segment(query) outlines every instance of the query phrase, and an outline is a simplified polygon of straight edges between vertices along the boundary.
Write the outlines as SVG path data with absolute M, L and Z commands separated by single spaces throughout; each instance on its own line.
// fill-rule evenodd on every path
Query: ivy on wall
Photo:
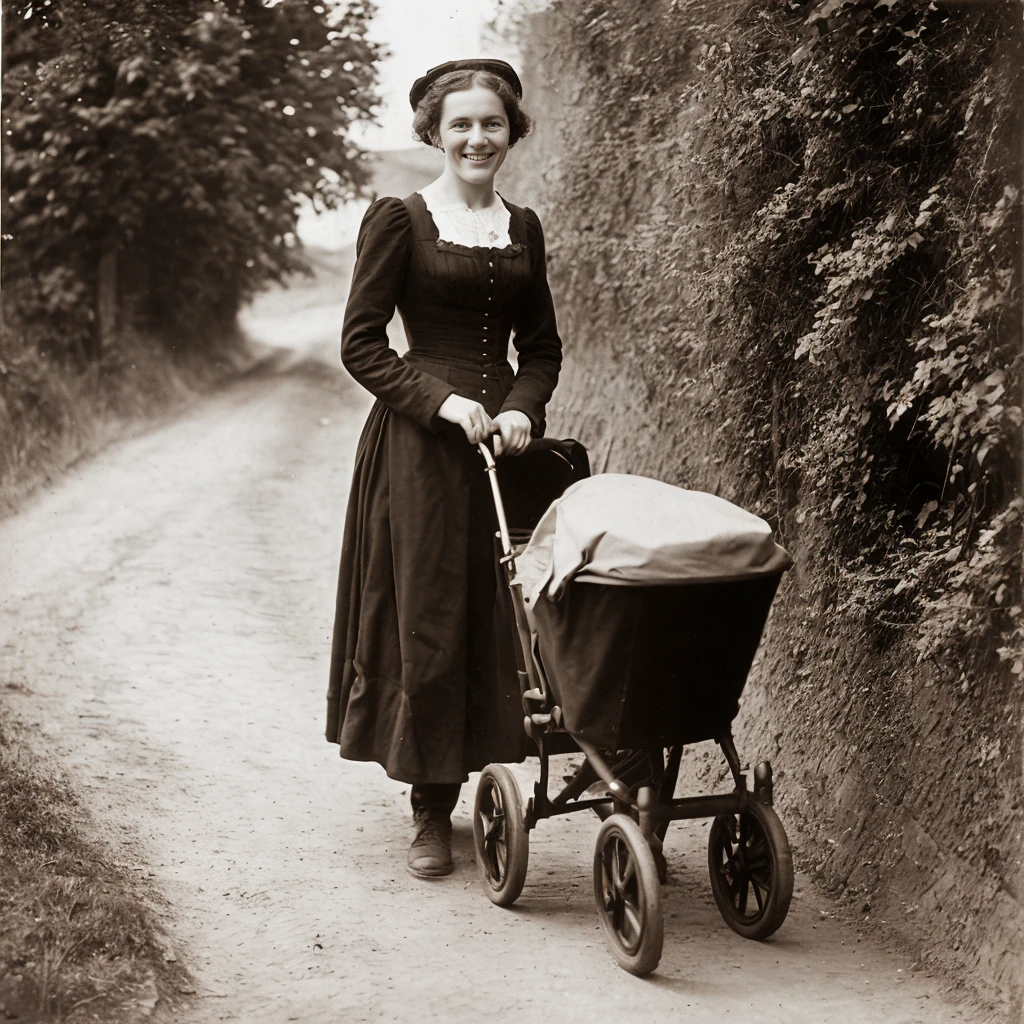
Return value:
M 1016 676 L 1024 672 L 1024 622 L 1020 602 L 1023 501 L 1017 485 L 1021 468 L 1020 193 L 1014 140 L 1020 127 L 1021 65 L 1015 58 L 1020 14 L 1012 3 L 968 13 L 914 0 L 829 0 L 825 3 L 753 4 L 747 13 L 747 43 L 742 52 L 707 45 L 689 97 L 709 110 L 699 124 L 698 182 L 708 191 L 734 194 L 722 207 L 744 207 L 743 227 L 729 239 L 706 278 L 708 294 L 741 314 L 722 341 L 729 389 L 744 399 L 734 418 L 746 424 L 745 454 L 774 497 L 773 517 L 819 520 L 838 543 L 834 577 L 839 603 L 883 624 L 915 623 L 915 644 L 922 658 L 992 639 Z
M 551 278 L 566 346 L 566 369 L 556 397 L 560 427 L 590 443 L 596 464 L 720 494 L 767 517 L 796 558 L 774 608 L 763 659 L 747 692 L 737 728 L 786 774 L 778 797 L 808 871 L 855 909 L 869 902 L 906 940 L 1004 1000 L 1020 1002 L 1019 905 L 1021 781 L 1021 321 L 1020 228 L 1021 4 L 914 0 L 649 0 L 556 0 L 553 10 L 530 24 L 528 56 L 545 101 L 535 138 L 544 157 L 533 178 L 545 215 Z
M 954 5 L 923 0 L 761 0 L 730 6 L 733 20 L 697 1 L 633 5 L 592 0 L 564 0 L 557 5 L 594 93 L 586 97 L 586 148 L 570 155 L 589 172 L 565 174 L 563 202 L 591 205 L 585 245 L 561 269 L 569 295 L 600 285 L 594 317 L 612 321 L 630 306 L 629 336 L 650 400 L 702 404 L 704 418 L 718 424 L 716 448 L 743 465 L 749 500 L 786 535 L 819 533 L 828 538 L 808 596 L 826 610 L 860 616 L 882 644 L 911 635 L 919 657 L 941 660 L 942 653 L 997 650 L 1015 676 L 1024 674 L 1024 617 L 1021 606 L 1021 323 L 1019 135 L 1022 107 L 1019 4 Z M 602 212 L 587 191 L 607 163 L 619 191 Z M 645 153 L 676 165 L 669 180 L 658 183 L 645 174 Z M 631 184 L 615 176 L 628 156 Z

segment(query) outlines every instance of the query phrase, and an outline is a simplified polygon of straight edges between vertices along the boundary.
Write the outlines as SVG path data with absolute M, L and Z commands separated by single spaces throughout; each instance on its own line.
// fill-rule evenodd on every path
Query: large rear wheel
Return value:
M 518 784 L 507 766 L 491 764 L 482 770 L 475 797 L 473 823 L 474 845 L 484 891 L 490 900 L 501 907 L 511 905 L 522 892 L 528 868 L 529 840 Z
M 624 814 L 614 814 L 605 820 L 598 834 L 594 858 L 594 888 L 599 920 L 613 957 L 624 970 L 639 976 L 651 973 L 660 961 L 663 945 L 663 921 L 658 874 L 653 855 L 638 825 Z
M 790 847 L 782 825 L 773 809 L 755 798 L 750 798 L 743 813 L 716 816 L 710 830 L 708 854 L 710 879 L 715 901 L 726 923 L 741 936 L 757 940 L 765 939 L 776 931 L 786 918 L 793 892 L 793 868 Z

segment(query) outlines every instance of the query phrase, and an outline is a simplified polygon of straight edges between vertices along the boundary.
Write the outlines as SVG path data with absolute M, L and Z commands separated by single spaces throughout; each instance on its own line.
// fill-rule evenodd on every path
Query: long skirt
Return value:
M 522 761 L 527 752 L 506 595 L 499 587 L 494 557 L 495 514 L 481 455 L 455 425 L 434 434 L 379 402 L 372 408 L 359 442 L 344 531 L 328 697 L 327 739 L 338 743 L 343 758 L 379 762 L 392 778 L 411 783 L 461 782 L 488 763 Z

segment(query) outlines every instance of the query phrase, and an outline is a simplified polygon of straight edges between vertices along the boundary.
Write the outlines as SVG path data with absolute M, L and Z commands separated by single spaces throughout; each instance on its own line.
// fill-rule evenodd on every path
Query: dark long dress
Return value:
M 363 219 L 342 335 L 342 361 L 353 377 L 377 397 L 358 444 L 344 533 L 328 699 L 327 739 L 339 743 L 342 757 L 379 762 L 391 777 L 410 783 L 454 783 L 490 762 L 521 761 L 526 751 L 519 692 L 509 632 L 497 603 L 493 550 L 494 515 L 482 458 L 461 429 L 435 416 L 444 399 L 453 393 L 481 402 L 490 416 L 517 409 L 529 416 L 535 437 L 544 434 L 544 410 L 557 381 L 562 351 L 546 276 L 543 234 L 534 211 L 509 204 L 511 244 L 503 248 L 466 247 L 441 240 L 423 199 L 417 193 L 405 200 L 386 198 L 373 203 Z M 403 358 L 388 347 L 386 328 L 397 306 L 405 325 L 410 350 Z M 519 366 L 515 376 L 506 358 L 513 331 Z

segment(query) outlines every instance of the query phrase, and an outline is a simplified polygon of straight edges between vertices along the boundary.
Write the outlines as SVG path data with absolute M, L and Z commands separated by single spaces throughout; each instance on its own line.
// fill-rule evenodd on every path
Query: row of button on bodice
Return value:
M 488 267 L 492 273 L 489 276 L 489 285 L 493 286 L 494 282 L 493 271 L 494 265 L 493 256 L 488 262 Z M 486 298 L 489 303 L 493 301 L 493 294 L 490 289 Z M 489 338 L 486 337 L 480 340 L 484 346 L 489 345 Z M 485 350 L 482 354 L 485 358 L 493 358 L 491 353 Z M 484 311 L 483 317 L 488 320 L 490 316 L 490 311 Z M 485 333 L 489 330 L 489 325 L 485 323 L 482 328 Z M 486 396 L 486 388 L 481 388 L 481 394 Z M 488 378 L 488 373 L 481 374 L 485 380 Z

